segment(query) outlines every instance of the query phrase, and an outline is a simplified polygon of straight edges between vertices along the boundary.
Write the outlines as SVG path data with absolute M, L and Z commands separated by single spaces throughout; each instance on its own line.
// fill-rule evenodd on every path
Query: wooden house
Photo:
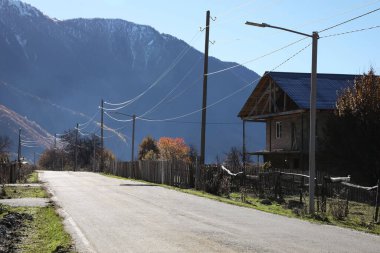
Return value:
M 264 162 L 271 162 L 273 167 L 304 170 L 308 170 L 309 130 L 310 84 L 310 73 L 266 72 L 256 86 L 238 115 L 245 122 L 264 122 L 266 125 L 266 146 L 264 150 L 256 151 L 245 151 L 245 147 L 243 148 L 246 155 L 255 155 L 263 157 Z M 337 100 L 338 92 L 344 88 L 353 85 L 354 80 L 357 76 L 353 75 L 333 74 L 317 74 L 317 101 L 316 105 L 317 111 L 316 138 L 316 166 L 320 168 L 324 165 L 324 161 L 318 160 L 318 151 L 320 148 L 324 125 L 329 114 L 333 113 Z

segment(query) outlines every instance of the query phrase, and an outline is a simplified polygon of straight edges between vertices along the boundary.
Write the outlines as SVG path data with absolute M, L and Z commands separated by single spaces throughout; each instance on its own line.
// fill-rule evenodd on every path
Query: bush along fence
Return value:
M 28 175 L 35 169 L 34 166 L 28 165 L 20 165 L 20 166 L 15 162 L 11 163 L 4 163 L 0 164 L 0 184 L 5 184 L 21 182 L 25 182 Z
M 163 184 L 184 188 L 195 188 L 213 194 L 227 196 L 232 192 L 238 191 L 257 196 L 261 198 L 272 198 L 278 200 L 284 200 L 284 198 L 292 198 L 292 202 L 296 202 L 304 206 L 307 202 L 309 186 L 308 184 L 309 180 L 308 171 L 300 171 L 274 168 L 264 169 L 257 166 L 248 167 L 244 170 L 241 168 L 231 168 L 221 165 L 206 165 L 202 166 L 181 161 L 162 161 L 142 160 L 144 161 L 126 162 L 115 162 L 107 165 L 104 172 L 114 175 L 129 178 L 147 181 L 152 183 Z M 373 220 L 378 222 L 380 199 L 378 185 L 371 187 L 366 187 L 350 183 L 350 177 L 331 177 L 325 173 L 317 171 L 316 178 L 316 206 L 317 212 L 324 213 L 327 211 L 327 205 L 331 211 L 332 205 L 332 201 L 339 202 L 339 211 L 345 211 L 339 215 L 347 216 L 349 209 L 349 202 L 353 203 L 355 202 L 367 204 L 373 207 Z
M 379 182 L 376 186 L 368 187 L 362 186 L 350 183 L 350 176 L 344 177 L 331 177 L 323 173 L 317 173 L 316 179 L 316 204 L 317 212 L 326 213 L 327 207 L 328 199 L 333 200 L 339 204 L 340 219 L 348 216 L 349 210 L 349 201 L 354 202 L 363 203 L 374 206 L 373 213 L 373 221 L 378 222 L 379 218 L 380 195 L 379 188 Z M 269 196 L 276 199 L 282 199 L 286 196 L 299 196 L 299 203 L 306 203 L 305 197 L 307 197 L 309 188 L 309 177 L 306 172 L 298 171 L 289 172 L 285 170 L 275 169 L 270 169 L 265 171 L 257 171 L 257 175 L 246 175 L 244 184 L 250 191 L 263 196 Z

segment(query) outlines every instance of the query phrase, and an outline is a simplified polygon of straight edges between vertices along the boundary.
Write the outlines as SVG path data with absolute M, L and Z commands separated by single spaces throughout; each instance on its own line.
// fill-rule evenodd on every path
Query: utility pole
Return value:
M 19 136 L 18 145 L 18 157 L 17 159 L 19 167 L 20 167 L 21 163 L 21 128 L 19 128 L 19 134 L 18 138 Z
M 310 214 L 314 214 L 315 210 L 315 203 L 314 199 L 315 191 L 315 178 L 316 174 L 315 155 L 315 148 L 316 144 L 315 140 L 316 136 L 316 104 L 317 82 L 317 49 L 319 36 L 317 32 L 313 32 L 312 37 L 312 59 L 311 80 L 310 103 L 310 131 L 309 154 L 309 212 Z
M 94 133 L 93 138 L 93 168 L 92 170 L 94 173 L 95 169 L 96 153 L 96 136 Z
M 55 170 L 56 155 L 56 134 L 54 134 L 54 142 L 53 157 L 53 170 Z
M 208 60 L 209 42 L 209 38 L 210 16 L 210 11 L 206 11 L 206 25 L 205 29 L 206 31 L 205 40 L 205 44 L 204 65 L 203 86 L 202 112 L 202 116 L 201 135 L 201 146 L 200 163 L 202 166 L 205 162 L 205 149 L 206 127 L 206 118 L 207 96 L 207 88 Z
M 34 152 L 33 157 L 33 161 L 35 167 L 36 164 L 36 152 Z
M 247 21 L 245 24 L 263 28 L 267 27 L 281 30 L 293 33 L 312 38 L 312 63 L 311 76 L 310 99 L 310 119 L 309 134 L 310 132 L 309 141 L 309 213 L 314 215 L 315 209 L 314 197 L 315 193 L 315 174 L 316 176 L 315 167 L 315 148 L 316 144 L 315 140 L 316 134 L 316 108 L 317 74 L 317 51 L 318 41 L 319 37 L 318 32 L 313 32 L 312 35 L 277 26 L 273 26 L 266 23 L 256 23 Z
M 242 148 L 243 156 L 242 158 L 243 162 L 243 171 L 245 175 L 246 159 L 246 122 L 247 121 L 243 120 L 243 150 Z
M 104 106 L 103 108 L 104 104 L 103 98 L 101 101 L 101 151 L 100 171 L 103 172 L 104 172 Z
M 135 124 L 136 116 L 137 115 L 133 114 L 133 121 L 132 136 L 132 149 L 131 160 L 133 164 L 134 161 L 134 150 L 135 134 Z
M 78 150 L 78 136 L 79 128 L 79 124 L 77 123 L 76 127 L 76 131 L 75 146 L 75 158 L 74 171 L 77 171 L 77 166 Z

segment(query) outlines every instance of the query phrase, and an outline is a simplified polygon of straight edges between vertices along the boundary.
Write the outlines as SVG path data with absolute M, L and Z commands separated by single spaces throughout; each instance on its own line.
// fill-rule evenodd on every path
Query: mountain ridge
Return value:
M 203 54 L 183 41 L 165 33 L 160 33 L 150 26 L 137 24 L 120 19 L 105 19 L 101 18 L 57 20 L 51 18 L 29 5 L 32 10 L 37 10 L 36 15 L 27 15 L 13 8 L 2 8 L 8 0 L 0 0 L 0 54 L 4 56 L 0 60 L 0 80 L 10 84 L 22 91 L 51 101 L 55 104 L 92 116 L 102 100 L 119 102 L 132 99 L 148 89 L 146 93 L 123 111 L 123 113 L 141 115 L 156 105 L 170 92 L 171 95 L 146 117 L 158 119 L 169 118 L 199 110 L 201 106 L 203 63 Z M 22 115 L 26 115 L 43 126 L 51 133 L 62 132 L 88 119 L 77 115 L 68 113 L 45 104 L 31 97 L 27 97 L 0 85 L 0 99 L 1 103 Z M 211 104 L 234 92 L 243 85 L 258 78 L 258 74 L 243 67 L 239 67 L 227 72 L 209 77 L 208 102 Z M 200 124 L 192 125 L 161 123 L 138 122 L 136 143 L 140 142 L 143 137 L 149 134 L 157 138 L 161 136 L 183 136 L 187 143 L 197 146 L 199 142 Z M 241 146 L 241 127 L 237 125 L 230 126 L 220 126 L 216 134 L 214 126 L 208 128 L 207 143 L 209 162 L 219 153 L 224 152 L 231 146 Z M 234 96 L 228 103 L 222 103 L 208 109 L 208 122 L 240 122 L 236 116 L 248 95 L 245 90 Z M 210 56 L 209 63 L 210 72 L 229 67 L 235 63 L 221 61 Z M 106 141 L 107 145 L 114 146 L 117 153 L 122 159 L 127 159 L 126 152 L 131 147 L 122 143 L 116 144 L 112 141 Z M 125 126 L 126 135 L 130 137 L 131 127 L 112 121 L 105 116 L 110 126 L 116 128 Z M 185 117 L 187 121 L 200 122 L 200 113 Z

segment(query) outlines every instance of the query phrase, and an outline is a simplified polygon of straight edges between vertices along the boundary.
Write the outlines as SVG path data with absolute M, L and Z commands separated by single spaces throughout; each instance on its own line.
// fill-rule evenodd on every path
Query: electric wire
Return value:
M 169 73 L 174 69 L 187 53 L 192 47 L 190 44 L 201 34 L 200 31 L 197 31 L 191 40 L 179 54 L 164 72 L 144 91 L 138 95 L 134 98 L 120 103 L 116 103 L 104 102 L 105 104 L 113 106 L 120 106 L 116 108 L 102 108 L 105 110 L 119 110 L 133 103 L 143 96 L 150 90 L 154 87 Z
M 206 109 L 210 108 L 228 99 L 238 93 L 249 87 L 263 77 L 260 77 L 242 87 L 230 94 L 205 107 L 204 109 Z M 154 119 L 138 118 L 143 121 L 153 122 L 157 122 L 170 121 L 182 118 L 184 118 L 202 111 L 203 109 L 204 108 L 202 108 L 186 114 L 174 117 L 163 119 Z M 299 54 L 307 48 L 310 47 L 311 43 L 306 46 L 298 51 L 294 54 L 269 71 L 264 74 L 264 76 L 267 75 L 280 67 Z
M 103 107 L 104 110 L 109 111 L 116 111 L 124 108 L 133 103 L 139 99 L 143 96 L 160 82 L 177 64 L 186 54 L 190 49 L 190 45 L 185 52 L 180 58 L 180 59 L 170 66 L 168 70 L 167 70 L 159 76 L 159 78 L 154 82 L 145 90 L 127 103 L 126 103 L 123 105 L 116 108 L 107 108 Z
M 188 71 L 177 84 L 174 88 L 167 93 L 160 101 L 140 116 L 141 117 L 142 117 L 153 112 L 176 90 L 183 82 L 189 75 L 194 69 L 197 65 L 198 63 L 202 58 L 203 57 L 199 57 L 194 63 L 190 69 Z
M 106 115 L 110 118 L 116 121 L 121 122 L 130 122 L 134 120 L 132 119 L 128 119 L 124 120 L 116 118 L 112 116 L 106 111 L 103 113 Z
M 34 146 L 30 145 L 27 145 L 21 144 L 22 147 L 31 148 L 41 148 L 41 146 L 40 146 L 32 145 Z
M 96 111 L 96 112 L 87 122 L 83 123 L 79 123 L 78 125 L 80 128 L 82 130 L 88 127 L 88 126 L 92 121 L 93 123 L 93 121 L 98 114 L 99 112 L 99 110 Z M 83 126 L 85 127 L 82 127 Z
M 321 38 L 326 38 L 338 36 L 350 34 L 350 33 L 361 32 L 374 29 L 380 28 L 380 25 L 376 25 L 378 26 L 375 26 L 359 29 L 349 31 L 345 32 L 338 33 L 334 34 L 332 34 L 320 37 Z
M 363 17 L 378 11 L 380 10 L 380 8 L 378 8 L 363 14 L 347 20 L 337 24 L 324 29 L 318 32 L 319 33 L 321 33 L 337 27 L 350 22 Z
M 237 67 L 243 66 L 247 64 L 258 60 L 271 55 L 282 50 L 287 48 L 300 42 L 308 38 L 309 37 L 304 37 L 304 38 L 297 40 L 280 48 L 270 52 L 263 55 L 247 61 L 240 64 L 237 64 L 223 69 L 206 74 L 208 76 L 209 76 L 223 72 L 229 70 L 233 69 Z
M 326 21 L 337 17 L 342 15 L 347 14 L 353 11 L 356 11 L 365 7 L 367 7 L 376 3 L 380 2 L 380 0 L 375 0 L 377 1 L 370 1 L 363 4 L 353 6 L 352 5 L 350 9 L 347 9 L 343 11 L 336 14 L 335 13 L 329 16 L 324 17 L 308 21 L 304 22 L 297 27 L 297 29 L 300 28 L 310 25 L 310 24 L 321 23 L 321 21 Z
M 190 84 L 187 88 L 183 90 L 179 93 L 167 101 L 167 103 L 174 101 L 176 99 L 184 94 L 191 88 L 197 84 L 199 80 L 200 81 L 202 78 L 203 74 L 200 76 Z

